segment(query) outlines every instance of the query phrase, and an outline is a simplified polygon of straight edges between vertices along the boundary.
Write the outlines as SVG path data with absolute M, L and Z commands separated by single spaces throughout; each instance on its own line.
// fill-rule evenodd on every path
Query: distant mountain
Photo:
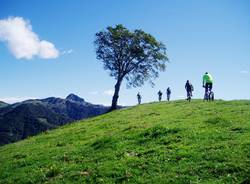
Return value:
M 70 94 L 65 98 L 68 100 L 70 100 L 74 102 L 84 103 L 85 102 L 84 99 L 81 98 L 76 95 L 72 94 Z
M 66 97 L 66 99 L 51 97 L 45 99 L 41 99 L 29 100 L 23 102 L 17 103 L 11 105 L 4 103 L 0 103 L 0 145 L 9 143 L 14 142 L 50 129 L 69 123 L 73 121 L 95 116 L 102 114 L 108 111 L 109 107 L 104 106 L 100 105 L 96 105 L 86 102 L 81 98 L 73 94 L 71 94 Z
M 6 107 L 4 106 L 10 105 L 4 102 L 0 101 L 0 109 L 2 107 Z

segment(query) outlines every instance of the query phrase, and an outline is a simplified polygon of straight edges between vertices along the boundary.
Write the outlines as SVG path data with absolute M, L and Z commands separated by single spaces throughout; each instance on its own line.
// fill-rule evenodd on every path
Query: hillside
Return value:
M 0 108 L 0 145 L 11 143 L 39 133 L 78 120 L 86 118 L 91 117 L 105 113 L 110 108 L 100 105 L 96 105 L 86 102 L 81 98 L 73 94 L 69 94 L 65 99 L 60 98 L 50 97 L 45 99 L 41 99 L 29 100 L 23 102 L 12 104 L 6 104 L 2 103 L 2 108 Z
M 0 147 L 0 183 L 4 184 L 9 183 L 135 183 L 210 183 L 216 184 L 227 183 L 242 183 L 246 184 L 250 182 L 250 101 L 217 101 L 210 103 L 197 100 L 190 103 L 182 101 L 155 103 L 146 104 L 116 111 L 67 125 L 18 142 Z
M 8 104 L 4 102 L 0 101 L 0 108 L 3 107 L 7 106 Z

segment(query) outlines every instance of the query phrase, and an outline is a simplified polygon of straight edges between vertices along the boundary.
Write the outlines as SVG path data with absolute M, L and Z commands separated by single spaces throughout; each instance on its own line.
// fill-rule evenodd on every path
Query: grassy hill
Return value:
M 218 101 L 210 103 L 197 100 L 190 103 L 183 101 L 168 102 L 146 104 L 116 111 L 93 118 L 74 123 L 27 139 L 16 143 L 0 147 L 0 183 L 6 184 L 11 183 L 211 183 L 215 184 L 228 183 L 250 183 L 250 101 Z

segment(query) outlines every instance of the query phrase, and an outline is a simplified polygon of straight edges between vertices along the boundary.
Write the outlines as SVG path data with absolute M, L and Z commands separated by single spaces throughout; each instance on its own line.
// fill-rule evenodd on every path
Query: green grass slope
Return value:
M 116 111 L 68 125 L 62 127 L 16 143 L 0 147 L 0 183 L 4 184 L 11 183 L 135 183 L 208 183 L 216 184 L 227 183 L 250 183 L 250 101 L 217 101 L 210 103 L 197 100 L 190 103 L 183 101 L 168 102 L 146 104 Z

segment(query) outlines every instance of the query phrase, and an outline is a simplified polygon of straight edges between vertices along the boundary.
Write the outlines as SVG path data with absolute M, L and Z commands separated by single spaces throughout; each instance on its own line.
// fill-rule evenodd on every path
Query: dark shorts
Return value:
M 213 84 L 211 83 L 206 83 L 205 86 L 205 91 L 207 92 L 209 88 L 209 91 L 211 91 L 213 86 Z

